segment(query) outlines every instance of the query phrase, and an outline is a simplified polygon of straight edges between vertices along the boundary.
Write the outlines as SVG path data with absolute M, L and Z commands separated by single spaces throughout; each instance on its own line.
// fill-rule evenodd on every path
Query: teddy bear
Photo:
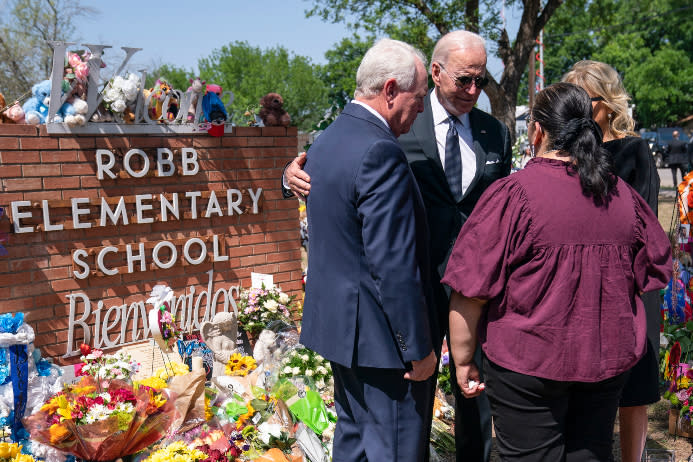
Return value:
M 10 119 L 6 113 L 6 109 L 10 109 L 7 107 L 5 99 L 3 94 L 1 92 L 0 94 L 0 123 L 14 123 L 14 122 L 11 118 Z
M 282 108 L 283 104 L 283 99 L 278 93 L 268 93 L 260 100 L 260 104 L 262 107 L 259 112 L 259 115 L 265 126 L 282 126 L 286 127 L 289 126 L 291 119 L 289 114 Z
M 202 81 L 199 76 L 195 79 L 190 79 L 190 86 L 186 92 L 191 94 L 190 105 L 188 111 L 187 118 L 186 116 L 188 122 L 194 122 L 198 100 L 206 81 Z
M 27 100 L 22 107 L 25 114 L 26 123 L 37 125 L 40 124 L 45 124 L 48 114 L 48 105 L 50 101 L 51 80 L 45 80 L 35 84 L 32 88 L 32 97 Z M 67 101 L 60 106 L 52 122 L 57 123 L 64 122 L 71 126 L 82 125 L 86 122 L 87 103 L 79 97 L 71 97 L 72 102 Z
M 4 114 L 16 124 L 22 124 L 26 123 L 25 120 L 25 114 L 23 110 L 21 105 L 17 102 L 16 102 L 5 111 L 4 110 Z
M 51 84 L 50 80 L 45 80 L 35 84 L 32 88 L 32 96 L 26 101 L 22 107 L 25 114 L 25 119 L 27 123 L 36 125 L 45 123 L 48 113 L 48 104 L 50 96 Z

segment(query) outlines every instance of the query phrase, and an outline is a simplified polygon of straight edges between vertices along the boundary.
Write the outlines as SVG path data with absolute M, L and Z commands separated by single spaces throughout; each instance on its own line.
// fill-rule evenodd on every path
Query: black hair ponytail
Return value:
M 537 94 L 531 117 L 541 125 L 548 137 L 548 149 L 555 149 L 567 153 L 575 164 L 584 194 L 594 197 L 596 203 L 604 203 L 616 184 L 617 180 L 612 168 L 610 154 L 601 146 L 602 132 L 598 125 L 592 118 L 592 108 L 589 95 L 581 88 L 569 83 L 558 83 L 548 87 Z

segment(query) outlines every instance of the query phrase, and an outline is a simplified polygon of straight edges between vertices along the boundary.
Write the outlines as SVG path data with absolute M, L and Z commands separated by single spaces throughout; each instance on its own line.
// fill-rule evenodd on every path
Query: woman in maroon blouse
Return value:
M 646 322 L 640 293 L 664 287 L 671 276 L 671 255 L 668 239 L 651 210 L 637 192 L 613 174 L 608 153 L 600 147 L 602 133 L 593 118 L 590 98 L 583 89 L 568 83 L 556 83 L 538 94 L 530 114 L 529 139 L 536 156 L 523 170 L 491 185 L 460 232 L 442 281 L 454 290 L 450 306 L 450 352 L 457 368 L 457 379 L 464 396 L 477 396 L 485 387 L 490 401 L 499 451 L 503 460 L 542 461 L 609 461 L 613 428 L 619 396 L 629 370 L 646 351 Z M 484 353 L 483 368 L 486 383 L 480 383 L 479 367 L 472 360 L 478 335 Z

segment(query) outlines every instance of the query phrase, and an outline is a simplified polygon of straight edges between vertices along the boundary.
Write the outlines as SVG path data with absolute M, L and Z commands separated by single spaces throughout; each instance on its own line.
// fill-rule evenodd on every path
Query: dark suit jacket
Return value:
M 672 164 L 681 164 L 687 166 L 691 161 L 688 154 L 687 149 L 686 143 L 678 139 L 672 139 L 667 146 L 668 153 L 667 158 L 667 163 L 671 165 Z
M 307 199 L 307 210 L 310 245 L 306 291 L 302 325 L 301 343 L 330 360 L 348 367 L 360 366 L 404 369 L 410 361 L 424 359 L 433 348 L 428 309 L 431 305 L 430 282 L 427 272 L 429 259 L 426 219 L 422 198 L 402 149 L 390 129 L 363 107 L 349 103 L 338 118 L 317 139 L 308 152 L 305 170 L 311 177 L 311 193 Z
M 475 108 L 470 112 L 470 117 L 476 157 L 476 174 L 471 184 L 460 201 L 455 201 L 449 188 L 438 152 L 434 130 L 430 98 L 425 98 L 425 111 L 418 116 L 409 132 L 399 137 L 399 141 L 405 152 L 422 194 L 426 208 L 430 235 L 431 260 L 430 265 L 437 311 L 437 327 L 439 334 L 438 342 L 442 342 L 442 337 L 447 331 L 448 321 L 449 289 L 440 284 L 450 253 L 461 228 L 482 194 L 493 181 L 506 176 L 510 173 L 512 155 L 510 133 L 505 125 L 490 115 Z

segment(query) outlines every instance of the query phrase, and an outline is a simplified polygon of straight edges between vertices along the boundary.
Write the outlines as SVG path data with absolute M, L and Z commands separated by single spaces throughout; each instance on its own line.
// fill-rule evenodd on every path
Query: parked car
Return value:
M 665 127 L 663 128 L 659 128 L 654 132 L 643 132 L 646 133 L 655 133 L 654 142 L 650 144 L 652 153 L 654 157 L 657 168 L 669 167 L 667 158 L 668 154 L 668 144 L 673 138 L 673 132 L 677 130 L 680 134 L 679 139 L 687 143 L 690 141 L 688 136 L 681 127 Z M 643 138 L 645 138 L 643 133 Z

